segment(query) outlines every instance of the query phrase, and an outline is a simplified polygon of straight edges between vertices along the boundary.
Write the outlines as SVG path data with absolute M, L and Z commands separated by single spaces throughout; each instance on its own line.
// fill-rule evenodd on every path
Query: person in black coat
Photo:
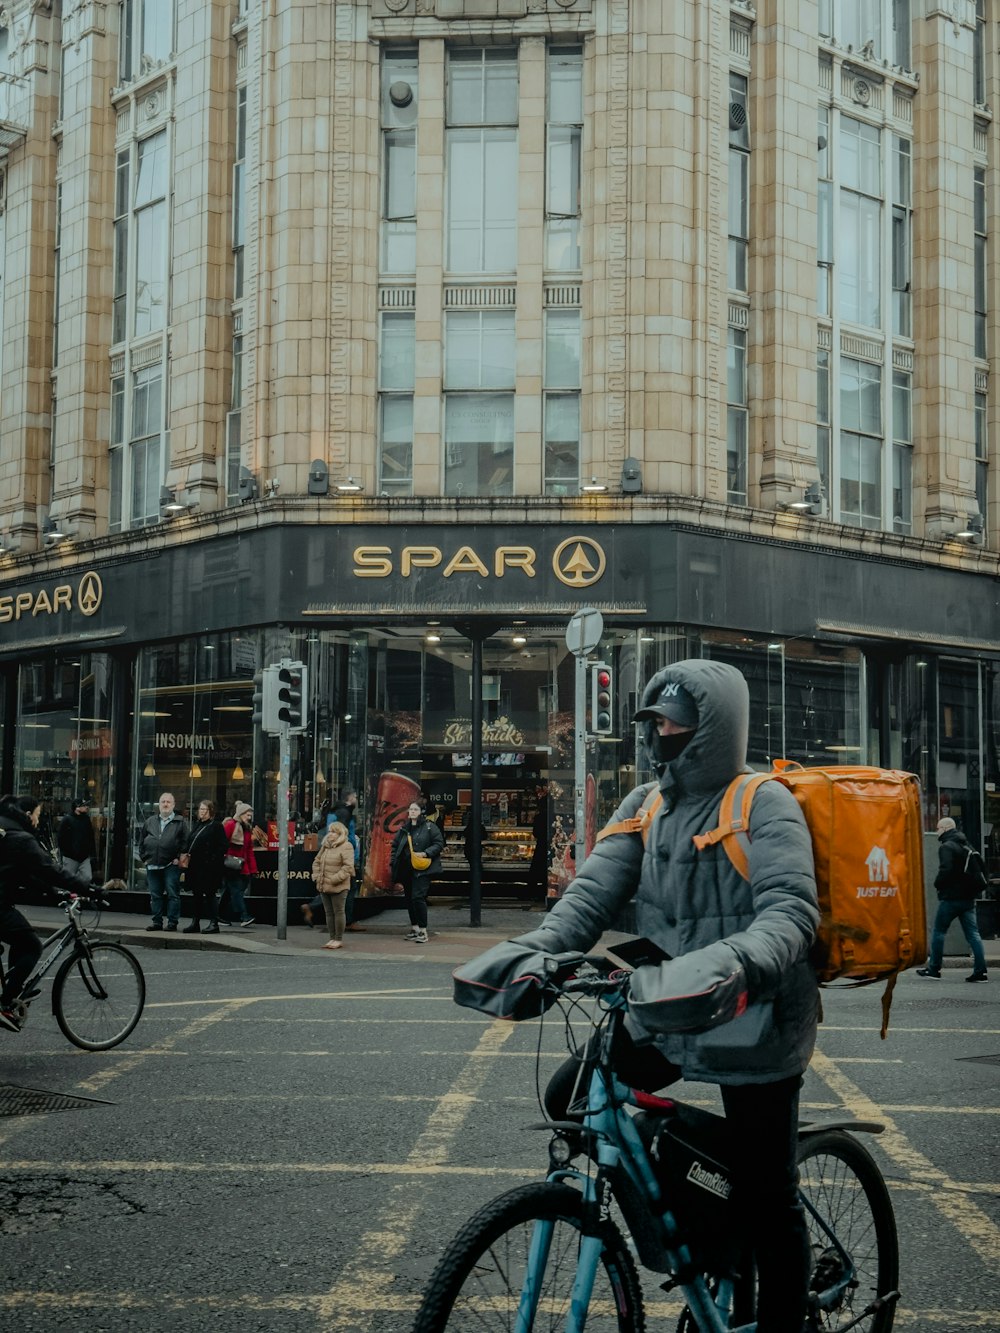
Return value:
M 189 837 L 184 855 L 185 885 L 193 896 L 192 921 L 181 933 L 200 933 L 202 916 L 210 923 L 214 920 L 215 900 L 221 886 L 228 840 L 222 822 L 216 818 L 216 810 L 213 802 L 205 798 L 200 804 L 197 813 L 197 821 Z
M 939 841 L 939 868 L 934 882 L 939 901 L 932 932 L 929 957 L 925 967 L 917 969 L 917 975 L 940 979 L 946 933 L 952 922 L 958 918 L 973 957 L 973 972 L 965 979 L 969 982 L 984 982 L 988 980 L 985 953 L 976 918 L 975 900 L 986 886 L 980 861 L 953 818 L 946 816 L 939 819 L 936 830 Z
M 0 799 L 0 942 L 9 945 L 3 989 L 0 995 L 0 1026 L 12 1031 L 20 1031 L 24 1020 L 23 1008 L 16 1006 L 20 991 L 41 953 L 42 943 L 26 919 L 14 906 L 22 890 L 29 887 L 62 888 L 86 895 L 90 889 L 90 883 L 59 866 L 39 841 L 36 833 L 42 808 L 40 801 L 32 797 L 16 797 L 8 795 Z
M 414 801 L 408 806 L 407 819 L 394 836 L 390 863 L 393 882 L 403 884 L 411 928 L 404 938 L 412 942 L 427 943 L 427 898 L 432 877 L 440 870 L 440 856 L 444 846 L 444 836 L 438 824 L 428 820 L 421 805 Z M 411 842 L 413 854 L 430 857 L 430 865 L 417 871 L 411 864 Z
M 93 829 L 89 813 L 89 798 L 81 796 L 74 801 L 72 810 L 60 822 L 57 832 L 57 845 L 64 869 L 89 883 L 93 877 L 93 865 L 96 860 L 96 846 Z

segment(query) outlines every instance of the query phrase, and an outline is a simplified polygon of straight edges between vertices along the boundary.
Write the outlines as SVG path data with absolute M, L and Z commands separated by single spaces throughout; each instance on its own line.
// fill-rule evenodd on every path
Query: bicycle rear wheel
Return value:
M 581 1238 L 582 1198 L 578 1191 L 564 1184 L 542 1183 L 520 1187 L 496 1199 L 471 1218 L 446 1251 L 431 1278 L 413 1327 L 413 1333 L 508 1333 L 517 1326 L 518 1307 L 526 1276 L 529 1251 L 536 1224 L 551 1224 L 551 1241 L 531 1333 L 560 1333 L 565 1327 Z M 604 1246 L 586 1320 L 587 1333 L 643 1333 L 645 1326 L 641 1292 L 634 1263 L 619 1229 L 610 1221 L 600 1229 Z
M 844 1261 L 828 1232 L 832 1232 L 849 1257 L 854 1271 L 850 1282 L 829 1308 L 818 1311 L 817 1327 L 827 1333 L 853 1326 L 863 1333 L 890 1333 L 896 1308 L 893 1300 L 855 1325 L 851 1324 L 876 1297 L 883 1297 L 897 1288 L 899 1272 L 898 1245 L 894 1215 L 888 1192 L 875 1160 L 857 1140 L 841 1130 L 826 1130 L 802 1139 L 799 1150 L 800 1192 L 817 1215 L 806 1209 L 814 1265 L 811 1286 L 818 1293 L 837 1290 L 846 1276 Z
M 62 964 L 54 980 L 52 997 L 53 1009 L 60 1028 L 69 1041 L 83 1049 L 93 1051 L 110 1049 L 125 1040 L 134 1029 L 141 1015 L 145 999 L 145 981 L 140 965 L 130 951 L 117 943 L 93 943 L 75 953 Z

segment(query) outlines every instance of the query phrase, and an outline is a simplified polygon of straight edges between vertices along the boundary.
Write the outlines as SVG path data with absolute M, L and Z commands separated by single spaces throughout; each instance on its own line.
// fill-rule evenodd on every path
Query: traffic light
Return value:
M 305 664 L 300 662 L 280 663 L 276 669 L 277 699 L 277 719 L 280 727 L 286 727 L 291 731 L 300 731 L 305 729 L 304 716 L 304 700 L 307 694 L 307 670 Z
M 273 734 L 279 730 L 277 687 L 277 666 L 271 665 L 256 673 L 253 678 L 254 690 L 252 697 L 253 710 L 252 721 L 255 726 L 259 725 L 264 731 Z
M 613 671 L 607 663 L 597 663 L 591 665 L 591 724 L 593 733 L 599 735 L 610 735 L 613 731 Z

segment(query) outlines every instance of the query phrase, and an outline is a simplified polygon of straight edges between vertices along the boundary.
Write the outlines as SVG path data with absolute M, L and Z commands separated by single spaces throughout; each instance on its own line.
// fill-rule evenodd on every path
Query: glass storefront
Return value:
M 346 788 L 357 789 L 364 858 L 385 831 L 378 823 L 417 794 L 433 806 L 447 837 L 440 891 L 462 894 L 468 885 L 465 830 L 471 807 L 473 644 L 452 626 L 429 624 L 349 630 L 270 627 L 144 646 L 130 656 L 92 652 L 23 662 L 16 670 L 15 789 L 38 796 L 45 806 L 48 836 L 77 793 L 87 794 L 98 842 L 100 872 L 121 874 L 140 892 L 146 886 L 135 852 L 138 830 L 167 789 L 188 818 L 205 797 L 224 815 L 240 800 L 252 804 L 259 829 L 260 895 L 271 895 L 276 877 L 278 743 L 252 724 L 254 675 L 263 665 L 286 657 L 308 663 L 308 728 L 292 739 L 289 804 L 292 827 L 291 896 L 308 896 L 316 821 Z M 751 693 L 750 764 L 763 770 L 781 756 L 809 765 L 880 763 L 917 772 L 924 791 L 926 829 L 949 813 L 987 854 L 991 875 L 1000 876 L 1000 662 L 897 650 L 869 651 L 849 646 L 673 626 L 606 630 L 599 653 L 614 668 L 613 734 L 590 739 L 587 758 L 587 827 L 600 828 L 632 787 L 651 777 L 631 719 L 649 677 L 672 662 L 697 655 L 729 662 L 745 674 Z M 573 872 L 575 661 L 565 646 L 565 626 L 509 623 L 484 640 L 482 654 L 484 893 L 525 896 L 534 847 L 531 829 L 542 783 L 547 785 L 552 831 L 551 887 L 566 883 Z M 372 862 L 366 883 L 373 897 L 390 892 L 385 865 Z M 123 819 L 118 841 L 125 864 L 112 867 L 110 824 Z M 116 789 L 116 760 L 128 773 Z

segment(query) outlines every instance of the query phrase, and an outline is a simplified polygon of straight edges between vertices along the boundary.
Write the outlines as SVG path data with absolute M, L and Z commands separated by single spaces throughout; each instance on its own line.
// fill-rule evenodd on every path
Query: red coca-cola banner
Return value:
M 391 882 L 391 849 L 395 834 L 405 821 L 408 807 L 411 802 L 421 800 L 421 788 L 409 776 L 386 770 L 379 777 L 374 815 L 359 897 L 369 897 L 401 894 L 402 889 Z

